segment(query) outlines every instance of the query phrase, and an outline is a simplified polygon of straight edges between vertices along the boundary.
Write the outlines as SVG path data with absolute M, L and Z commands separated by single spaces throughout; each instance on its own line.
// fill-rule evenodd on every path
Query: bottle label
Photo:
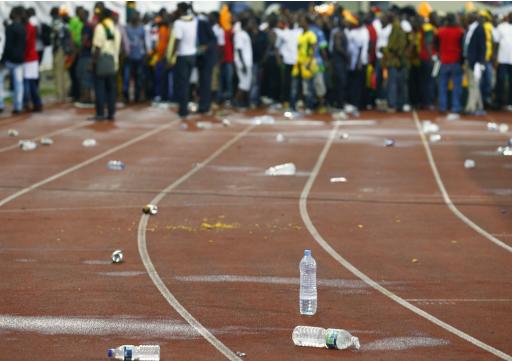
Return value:
M 124 361 L 129 361 L 133 360 L 132 355 L 133 355 L 132 353 L 132 349 L 130 348 L 125 348 L 124 351 Z
M 337 337 L 337 332 L 334 330 L 332 330 L 328 329 L 326 335 L 326 346 L 330 349 L 337 349 L 336 345 Z

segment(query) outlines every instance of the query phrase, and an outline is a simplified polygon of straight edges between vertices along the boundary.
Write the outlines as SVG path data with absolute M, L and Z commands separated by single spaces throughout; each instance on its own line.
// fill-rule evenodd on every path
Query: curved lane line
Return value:
M 307 209 L 307 201 L 309 193 L 323 164 L 338 130 L 339 126 L 337 124 L 333 129 L 311 173 L 301 194 L 299 203 L 300 213 L 303 221 L 306 227 L 317 243 L 332 257 L 341 265 L 357 277 L 376 290 L 407 309 L 455 335 L 492 354 L 506 361 L 512 361 L 512 356 L 509 355 L 469 335 L 408 302 L 404 299 L 382 286 L 361 271 L 340 255 L 320 234 L 312 222 Z
M 150 277 L 154 284 L 169 304 L 173 308 L 203 337 L 221 353 L 228 359 L 232 361 L 242 361 L 239 357 L 218 339 L 195 318 L 186 309 L 176 298 L 167 287 L 160 277 L 152 262 L 147 249 L 146 230 L 149 216 L 144 214 L 140 218 L 138 229 L 138 248 L 141 259 Z M 202 162 L 161 191 L 150 203 L 156 205 L 174 189 L 180 185 L 216 158 L 227 149 L 253 129 L 257 125 L 253 125 L 248 127 L 224 144 Z
M 87 121 L 82 121 L 77 124 L 48 133 L 31 138 L 30 140 L 35 141 L 41 138 L 54 136 L 57 135 L 64 133 L 71 130 L 83 127 L 89 123 L 91 123 Z M 13 145 L 0 148 L 0 153 L 5 152 L 12 149 L 19 148 L 18 144 L 13 144 Z
M 431 168 L 438 187 L 442 194 L 444 202 L 451 211 L 464 223 L 485 238 L 506 250 L 512 253 L 512 247 L 495 237 L 472 221 L 457 208 L 452 201 L 445 187 L 438 170 L 429 145 L 421 128 L 418 115 L 415 110 L 413 113 L 413 117 L 427 156 Z
M 66 175 L 84 167 L 117 151 L 123 149 L 143 140 L 159 132 L 172 126 L 175 121 L 160 126 L 127 141 L 108 150 L 60 172 L 43 180 L 33 184 L 1 200 L 0 201 L 0 207 L 1 207 L 13 200 L 29 192 Z

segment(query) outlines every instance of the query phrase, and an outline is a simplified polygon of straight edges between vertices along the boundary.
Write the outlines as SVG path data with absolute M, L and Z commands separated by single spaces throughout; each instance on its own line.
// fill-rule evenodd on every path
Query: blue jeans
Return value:
M 3 110 L 5 105 L 4 102 L 4 80 L 6 72 L 6 68 L 5 70 L 0 64 L 0 110 Z
M 250 95 L 250 103 L 255 105 L 259 105 L 260 103 L 260 65 L 258 64 L 253 64 L 252 69 L 252 77 Z
M 196 56 L 178 56 L 176 64 L 174 69 L 175 79 L 175 84 L 177 92 L 176 96 L 179 104 L 179 109 L 178 113 L 181 118 L 185 118 L 188 114 L 188 104 L 190 96 L 190 80 L 191 74 L 196 62 Z
M 401 110 L 405 102 L 406 69 L 404 68 L 388 67 L 387 94 L 387 99 L 389 108 Z
M 435 96 L 435 81 L 432 75 L 433 65 L 431 61 L 426 61 L 422 60 L 420 66 L 420 81 L 421 79 L 420 88 L 421 104 L 425 107 L 429 107 L 433 105 L 434 100 Z
M 439 110 L 443 112 L 447 110 L 448 84 L 451 78 L 453 83 L 451 107 L 453 113 L 459 113 L 462 109 L 461 105 L 462 89 L 462 79 L 463 75 L 462 66 L 458 63 L 453 64 L 442 64 L 440 68 L 439 77 Z
M 135 85 L 135 100 L 137 103 L 140 99 L 141 90 L 142 86 L 142 72 L 143 68 L 142 59 L 132 59 L 129 58 L 125 59 L 123 75 L 123 94 L 127 101 L 129 101 L 129 89 L 130 81 L 133 77 Z
M 24 79 L 24 102 L 27 106 L 30 100 L 31 102 L 32 100 L 33 108 L 35 109 L 39 109 L 43 106 L 42 105 L 41 99 L 39 93 L 39 79 Z
M 94 80 L 95 85 L 96 103 L 96 117 L 104 117 L 104 113 L 105 103 L 107 104 L 107 117 L 113 119 L 115 113 L 116 97 L 116 75 L 111 75 L 109 76 L 96 76 Z
M 14 86 L 13 102 L 14 108 L 13 106 L 14 111 L 22 111 L 23 101 L 23 64 L 18 64 L 14 63 L 6 62 L 6 67 L 8 71 L 11 76 Z
M 291 87 L 290 106 L 292 110 L 296 111 L 296 103 L 298 99 L 299 87 L 299 83 L 302 79 L 302 88 L 304 97 L 305 104 L 307 109 L 313 109 L 314 105 L 314 91 L 313 78 L 307 79 L 303 79 L 296 77 L 291 77 Z
M 482 96 L 483 101 L 486 103 L 490 103 L 492 99 L 492 86 L 493 70 L 493 66 L 491 61 L 487 61 L 484 63 L 485 67 L 485 68 L 482 74 L 482 78 L 480 84 L 480 88 Z
M 233 96 L 233 78 L 234 70 L 233 63 L 222 63 L 220 69 L 220 73 L 219 85 L 218 89 L 217 100 L 219 103 L 225 100 L 231 100 Z
M 496 98 L 497 106 L 500 107 L 506 105 L 512 105 L 512 64 L 498 64 L 497 73 L 496 94 Z M 506 85 L 506 81 L 508 81 L 508 97 L 507 100 L 505 96 L 506 94 L 505 89 Z

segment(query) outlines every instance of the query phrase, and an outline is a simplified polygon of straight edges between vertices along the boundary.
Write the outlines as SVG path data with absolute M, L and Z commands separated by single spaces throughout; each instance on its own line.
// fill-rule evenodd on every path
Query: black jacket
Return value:
M 466 60 L 471 68 L 474 68 L 475 63 L 479 63 L 483 65 L 485 63 L 486 47 L 486 41 L 484 27 L 480 24 L 478 24 L 473 33 L 471 37 L 468 45 L 466 51 Z
M 24 62 L 24 58 L 26 42 L 26 31 L 24 26 L 20 23 L 17 22 L 13 22 L 7 26 L 5 31 L 6 37 L 4 53 L 3 52 L 2 62 L 6 62 L 6 61 L 11 63 L 20 64 Z

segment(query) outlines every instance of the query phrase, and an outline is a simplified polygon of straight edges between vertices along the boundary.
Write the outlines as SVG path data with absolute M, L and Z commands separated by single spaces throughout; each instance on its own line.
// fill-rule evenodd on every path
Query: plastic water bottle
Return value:
M 145 361 L 160 361 L 160 345 L 142 345 L 138 346 L 130 345 L 123 345 L 116 348 L 109 349 L 107 354 L 109 358 L 120 360 L 130 361 L 134 360 Z
M 267 169 L 265 172 L 266 175 L 275 176 L 286 176 L 295 175 L 296 171 L 296 167 L 294 163 L 284 163 L 286 164 L 281 164 L 273 166 Z
M 360 347 L 359 339 L 351 335 L 348 331 L 341 329 L 325 329 L 320 327 L 302 326 L 296 326 L 292 334 L 292 339 L 295 345 L 300 346 L 336 349 L 346 349 L 351 348 L 359 349 Z
M 304 256 L 300 262 L 300 314 L 305 315 L 314 315 L 317 310 L 317 295 L 316 272 L 316 262 L 311 255 L 311 250 L 306 249 L 304 252 Z
M 474 168 L 476 164 L 474 160 L 470 159 L 466 159 L 464 163 L 464 167 L 468 169 L 473 168 Z
M 108 169 L 113 170 L 124 170 L 125 166 L 124 162 L 123 162 L 119 160 L 110 160 L 107 165 Z

